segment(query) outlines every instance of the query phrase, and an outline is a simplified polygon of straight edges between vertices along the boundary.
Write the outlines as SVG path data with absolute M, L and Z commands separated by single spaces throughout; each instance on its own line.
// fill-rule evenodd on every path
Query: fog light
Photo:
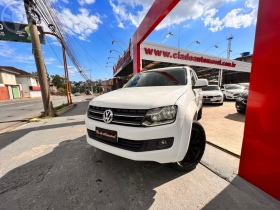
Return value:
M 168 142 L 165 140 L 161 140 L 157 143 L 158 147 L 162 148 L 168 146 Z

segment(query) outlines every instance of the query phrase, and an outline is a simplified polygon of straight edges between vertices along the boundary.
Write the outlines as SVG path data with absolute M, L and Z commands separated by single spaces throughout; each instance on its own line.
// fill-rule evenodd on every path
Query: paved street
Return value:
M 77 102 L 78 106 L 66 113 L 56 118 L 46 119 L 36 123 L 30 123 L 10 133 L 0 136 L 0 209 L 102 209 L 215 209 L 249 209 L 260 210 L 280 208 L 280 203 L 274 199 L 251 185 L 237 175 L 239 159 L 225 153 L 208 145 L 203 159 L 194 171 L 186 174 L 175 170 L 168 165 L 151 162 L 138 162 L 125 159 L 102 151 L 87 144 L 85 136 L 84 114 L 89 101 Z
M 237 113 L 235 106 L 235 101 L 225 101 L 223 106 L 211 105 L 204 105 L 203 110 L 203 116 L 200 122 L 203 126 L 206 132 L 207 137 L 207 141 L 219 146 L 238 155 L 241 155 L 241 150 L 243 139 L 244 130 L 245 114 Z
M 2 132 L 6 132 L 8 127 L 9 128 L 14 127 L 14 126 L 18 126 L 23 122 L 31 118 L 39 116 L 40 114 L 43 110 L 43 106 L 42 99 L 40 98 L 35 98 L 37 99 L 21 100 L 14 100 L 4 101 L 0 102 L 0 133 Z M 53 107 L 58 106 L 64 103 L 67 103 L 67 97 L 58 96 L 57 97 L 53 97 L 52 102 L 53 100 Z M 90 96 L 73 96 L 72 98 L 73 102 L 78 102 L 89 98 L 93 98 L 93 96 L 88 95 Z

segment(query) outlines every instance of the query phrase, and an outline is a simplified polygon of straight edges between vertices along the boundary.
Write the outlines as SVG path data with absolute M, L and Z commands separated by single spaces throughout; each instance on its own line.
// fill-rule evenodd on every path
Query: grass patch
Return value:
M 62 104 L 62 105 L 55 107 L 54 106 L 54 110 L 56 110 L 56 111 L 63 108 L 68 106 L 68 104 Z
M 42 115 L 38 118 L 43 119 L 50 119 L 54 118 L 54 117 Z

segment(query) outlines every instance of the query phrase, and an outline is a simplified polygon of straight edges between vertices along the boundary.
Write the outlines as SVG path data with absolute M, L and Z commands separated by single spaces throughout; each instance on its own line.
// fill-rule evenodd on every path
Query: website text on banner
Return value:
M 223 66 L 234 67 L 237 65 L 233 62 L 222 62 L 222 60 L 216 60 L 205 58 L 202 55 L 201 57 L 193 56 L 189 55 L 189 53 L 185 54 L 181 54 L 180 52 L 171 54 L 171 52 L 154 49 L 148 48 L 144 48 L 145 54 L 148 55 L 162 56 L 167 58 L 171 58 L 183 60 L 187 60 L 197 62 L 213 64 Z

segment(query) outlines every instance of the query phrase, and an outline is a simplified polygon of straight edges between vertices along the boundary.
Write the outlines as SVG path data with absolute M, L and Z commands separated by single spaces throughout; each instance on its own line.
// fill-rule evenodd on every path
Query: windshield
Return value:
M 174 69 L 167 69 L 155 71 L 148 71 L 137 74 L 130 80 L 127 83 L 125 88 L 134 87 L 156 86 L 169 86 L 182 85 L 186 85 L 187 83 L 187 73 L 186 69 L 182 68 Z
M 244 87 L 240 85 L 236 85 L 238 84 L 234 85 L 225 85 L 225 89 L 229 90 L 232 89 L 244 89 Z
M 241 83 L 239 84 L 247 88 L 249 87 L 249 83 Z
M 202 91 L 208 91 L 219 90 L 221 89 L 217 86 L 208 86 L 203 88 L 202 87 Z

